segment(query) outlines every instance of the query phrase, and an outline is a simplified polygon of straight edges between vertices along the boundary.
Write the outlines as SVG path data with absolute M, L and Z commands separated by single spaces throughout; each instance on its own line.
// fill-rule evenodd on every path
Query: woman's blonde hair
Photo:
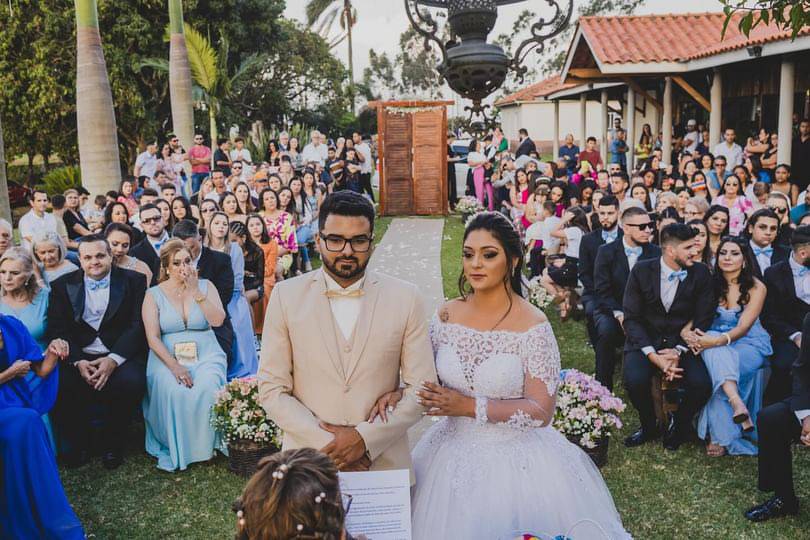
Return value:
M 35 234 L 32 240 L 32 254 L 37 263 L 42 263 L 36 252 L 39 245 L 44 244 L 52 244 L 56 246 L 58 250 L 59 256 L 58 264 L 60 264 L 64 261 L 66 252 L 66 246 L 62 237 L 52 230 Z
M 242 495 L 232 506 L 238 517 L 237 540 L 300 539 L 339 540 L 343 535 L 345 512 L 338 479 L 338 471 L 333 461 L 324 454 L 311 448 L 305 448 L 276 453 L 263 459 L 259 464 L 257 471 L 248 483 Z
M 29 301 L 32 301 L 41 288 L 34 273 L 34 263 L 33 258 L 29 251 L 20 247 L 14 247 L 5 251 L 0 260 L 0 268 L 5 261 L 17 261 L 23 264 L 23 273 L 27 275 L 26 279 L 23 286 L 27 294 Z M 6 293 L 2 289 L 0 285 L 0 293 Z
M 188 251 L 188 248 L 182 240 L 176 238 L 167 241 L 161 248 L 159 256 L 160 260 L 160 268 L 159 272 L 158 283 L 165 281 L 169 278 L 168 268 L 177 252 L 184 250 Z

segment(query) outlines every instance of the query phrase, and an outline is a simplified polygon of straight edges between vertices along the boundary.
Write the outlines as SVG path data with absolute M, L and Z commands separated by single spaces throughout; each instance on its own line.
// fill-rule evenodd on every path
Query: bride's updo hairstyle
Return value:
M 340 540 L 344 527 L 345 513 L 343 499 L 339 486 L 338 471 L 332 460 L 322 453 L 310 448 L 304 448 L 276 453 L 261 460 L 256 472 L 249 481 L 242 495 L 233 505 L 238 521 L 236 540 L 312 540 Z
M 522 286 L 521 281 L 524 256 L 522 244 L 520 236 L 510 221 L 502 214 L 498 212 L 482 212 L 472 217 L 465 229 L 462 246 L 472 231 L 483 230 L 488 232 L 493 236 L 503 249 L 505 253 L 507 264 L 503 282 L 508 293 L 512 293 L 522 296 Z M 458 283 L 460 295 L 465 299 L 472 291 L 462 270 Z M 512 260 L 518 260 L 514 264 Z

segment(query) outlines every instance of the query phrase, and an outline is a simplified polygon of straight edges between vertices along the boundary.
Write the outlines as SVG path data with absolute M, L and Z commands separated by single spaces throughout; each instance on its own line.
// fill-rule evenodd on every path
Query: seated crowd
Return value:
M 20 246 L 14 247 L 12 225 L 0 219 L 0 352 L 0 445 L 6 503 L 0 512 L 0 537 L 85 538 L 82 529 L 60 486 L 55 456 L 68 468 L 83 466 L 98 454 L 105 469 L 120 467 L 131 422 L 142 415 L 145 427 L 145 448 L 163 471 L 185 470 L 189 464 L 208 460 L 226 448 L 209 421 L 216 394 L 229 379 L 256 375 L 261 333 L 269 295 L 277 281 L 311 270 L 316 251 L 319 211 L 326 194 L 343 189 L 372 194 L 370 180 L 372 152 L 359 133 L 328 148 L 318 131 L 300 154 L 286 133 L 268 147 L 268 160 L 254 166 L 241 138 L 231 153 L 225 140 L 213 155 L 198 135 L 189 153 L 177 149 L 177 138 L 171 135 L 160 159 L 153 144 L 137 158 L 134 177 L 123 180 L 120 190 L 89 200 L 89 194 L 79 187 L 51 197 L 43 190 L 32 191 L 29 211 L 19 221 Z M 187 178 L 181 161 L 189 160 L 192 174 Z
M 761 490 L 776 492 L 774 497 L 745 513 L 749 520 L 759 521 L 797 512 L 798 502 L 792 486 L 790 443 L 799 439 L 810 447 L 810 351 L 801 354 L 803 330 L 810 330 L 810 262 L 810 213 L 800 210 L 810 203 L 809 178 L 790 178 L 791 166 L 775 163 L 776 137 L 762 132 L 743 148 L 734 142 L 734 130 L 727 130 L 713 156 L 691 122 L 685 134 L 676 137 L 670 166 L 645 127 L 640 143 L 650 142 L 648 156 L 628 171 L 623 129 L 616 129 L 606 170 L 592 136 L 581 153 L 569 134 L 555 162 L 542 162 L 526 130 L 521 130 L 520 151 L 528 149 L 527 157 L 514 157 L 498 145 L 499 131 L 471 144 L 467 193 L 510 217 L 523 235 L 531 273 L 559 307 L 561 318 L 582 314 L 595 352 L 595 377 L 611 390 L 620 363 L 624 387 L 640 419 L 641 427 L 624 441 L 631 448 L 662 437 L 664 448 L 675 451 L 688 440 L 704 440 L 708 456 L 759 455 Z M 800 137 L 810 137 L 810 121 L 800 123 Z

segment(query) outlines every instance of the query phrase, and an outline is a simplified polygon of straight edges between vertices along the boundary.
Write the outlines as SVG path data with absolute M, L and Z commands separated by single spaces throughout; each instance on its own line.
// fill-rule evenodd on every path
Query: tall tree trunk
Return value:
M 77 118 L 79 152 L 83 186 L 92 194 L 103 194 L 110 190 L 118 190 L 121 182 L 121 172 L 115 115 L 111 91 L 99 32 L 96 0 L 75 0 L 77 28 Z
M 211 143 L 211 169 L 216 168 L 216 163 L 214 159 L 214 153 L 218 147 L 218 138 L 216 118 L 215 103 L 213 99 L 211 99 L 208 105 L 209 118 Z
M 11 223 L 12 219 L 6 172 L 6 163 L 3 134 L 2 119 L 0 116 L 0 217 L 7 220 Z
M 348 56 L 348 62 L 350 75 L 349 88 L 349 93 L 351 104 L 351 110 L 353 114 L 355 111 L 355 79 L 353 57 L 353 39 L 352 30 L 353 22 L 351 0 L 344 0 L 344 17 L 346 22 L 347 30 Z
M 193 133 L 194 129 L 193 118 L 192 78 L 184 33 L 182 0 L 169 0 L 170 36 L 169 75 L 169 84 L 173 129 L 183 147 L 187 150 L 193 145 Z

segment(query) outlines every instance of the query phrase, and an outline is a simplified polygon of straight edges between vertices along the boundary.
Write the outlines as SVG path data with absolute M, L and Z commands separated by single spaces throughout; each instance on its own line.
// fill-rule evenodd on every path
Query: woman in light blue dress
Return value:
M 238 243 L 230 241 L 229 221 L 227 215 L 222 212 L 217 212 L 212 215 L 206 235 L 206 245 L 210 249 L 222 252 L 230 255 L 234 276 L 234 285 L 232 297 L 227 307 L 235 335 L 233 359 L 228 369 L 228 380 L 255 375 L 258 369 L 258 358 L 249 303 L 245 297 L 244 284 L 244 255 Z
M 758 318 L 764 304 L 766 289 L 763 283 L 755 278 L 752 271 L 754 260 L 748 243 L 736 237 L 724 237 L 718 248 L 715 275 L 715 282 L 719 300 L 715 319 L 708 333 L 696 331 L 687 336 L 687 341 L 696 352 L 701 352 L 713 384 L 713 393 L 698 418 L 698 435 L 707 441 L 707 455 L 714 457 L 725 455 L 756 455 L 758 451 L 756 444 L 756 417 L 761 406 L 764 389 L 760 372 L 772 350 L 770 338 Z
M 37 280 L 34 270 L 34 262 L 32 256 L 26 249 L 18 247 L 9 249 L 0 258 L 0 314 L 13 316 L 24 325 L 42 351 L 46 351 L 48 347 L 48 342 L 46 338 L 47 316 L 50 289 Z M 53 451 L 57 449 L 51 422 L 47 414 L 42 417 Z M 40 380 L 31 371 L 26 377 L 28 383 L 35 389 Z
M 158 468 L 168 471 L 183 470 L 191 463 L 210 460 L 216 449 L 225 452 L 224 446 L 210 423 L 210 413 L 218 392 L 226 382 L 227 358 L 218 343 L 211 327 L 221 325 L 226 316 L 215 286 L 206 280 L 198 281 L 197 272 L 189 252 L 181 240 L 169 240 L 160 250 L 161 265 L 159 285 L 149 289 L 144 301 L 142 313 L 148 343 L 150 349 L 147 367 L 147 389 L 143 404 L 146 432 L 146 451 L 158 459 Z

